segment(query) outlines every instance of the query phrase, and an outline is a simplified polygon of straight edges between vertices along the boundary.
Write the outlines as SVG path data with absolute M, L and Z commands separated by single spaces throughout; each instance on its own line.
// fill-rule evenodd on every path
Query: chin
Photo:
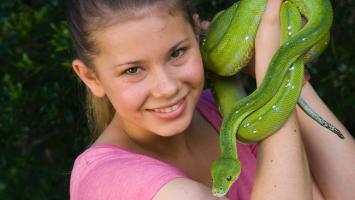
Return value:
M 158 135 L 164 137 L 169 137 L 177 135 L 187 130 L 191 124 L 193 120 L 197 103 L 201 94 L 202 90 L 201 88 L 201 90 L 190 93 L 186 99 L 185 107 L 183 112 L 182 110 L 182 114 L 174 119 L 164 119 L 157 117 L 153 115 L 152 121 L 151 121 L 154 125 L 151 126 L 152 133 L 153 132 L 154 132 Z
M 156 133 L 161 136 L 164 137 L 169 137 L 177 135 L 187 130 L 189 127 L 192 121 L 192 117 L 194 112 L 193 112 L 190 114 L 189 112 L 188 116 L 185 116 L 178 121 L 171 123 L 161 124 L 158 131 L 157 129 L 156 132 Z
M 159 135 L 163 137 L 169 137 L 177 135 L 183 132 L 188 129 L 189 126 L 191 122 L 191 120 L 188 121 L 190 122 L 181 123 L 174 125 L 170 126 L 166 126 L 168 127 L 162 129 L 157 132 L 158 134 Z

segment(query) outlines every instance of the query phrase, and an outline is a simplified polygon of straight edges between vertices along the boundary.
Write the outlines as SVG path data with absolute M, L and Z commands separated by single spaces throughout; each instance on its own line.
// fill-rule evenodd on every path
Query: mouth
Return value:
M 220 197 L 224 197 L 225 196 L 227 192 L 225 191 L 221 188 L 220 189 L 212 188 L 212 192 L 213 196 Z
M 213 195 L 220 198 L 225 196 L 227 194 L 223 193 L 213 193 Z
M 160 113 L 168 113 L 172 112 L 176 110 L 180 107 L 181 107 L 184 102 L 186 98 L 186 96 L 182 98 L 182 99 L 175 103 L 169 105 L 156 108 L 152 109 L 147 109 L 150 111 Z
M 178 109 L 182 104 L 181 100 L 180 102 L 179 102 L 175 105 L 170 107 L 162 108 L 160 108 L 152 109 L 152 111 L 160 113 L 169 113 L 174 111 Z
M 155 115 L 157 117 L 164 120 L 170 120 L 175 119 L 179 117 L 185 112 L 187 101 L 187 95 L 186 95 L 178 101 L 170 104 L 158 107 L 152 109 L 148 109 L 148 111 Z

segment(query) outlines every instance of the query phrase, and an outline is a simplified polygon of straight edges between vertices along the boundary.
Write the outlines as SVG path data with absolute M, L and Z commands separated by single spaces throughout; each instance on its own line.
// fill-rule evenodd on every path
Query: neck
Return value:
M 175 160 L 186 155 L 191 153 L 191 149 L 192 143 L 191 137 L 195 128 L 191 125 L 183 132 L 177 134 L 173 136 L 166 137 L 160 136 L 154 133 L 146 132 L 143 130 L 139 131 L 135 131 L 125 126 L 118 121 L 116 115 L 108 128 L 108 135 L 111 135 L 111 139 L 107 143 L 113 143 L 119 146 L 140 154 L 146 155 L 157 158 L 163 160 Z M 193 122 L 190 124 L 194 124 Z

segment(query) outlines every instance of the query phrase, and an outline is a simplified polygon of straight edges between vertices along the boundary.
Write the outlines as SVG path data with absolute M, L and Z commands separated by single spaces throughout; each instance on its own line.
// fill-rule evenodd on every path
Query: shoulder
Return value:
M 213 196 L 211 192 L 211 189 L 204 185 L 192 180 L 185 178 L 177 178 L 164 185 L 154 197 L 153 200 L 178 200 L 182 199 L 191 200 L 199 199 L 210 200 L 215 200 L 220 199 L 218 200 L 227 199 L 225 198 L 218 198 Z
M 83 153 L 76 159 L 71 176 L 70 187 L 70 195 L 72 200 L 83 199 L 87 200 L 94 199 L 135 199 L 139 197 L 141 199 L 151 199 L 162 186 L 168 182 L 176 178 L 185 176 L 182 172 L 173 166 L 155 159 L 142 155 L 133 153 L 117 147 L 109 145 L 99 145 L 90 148 Z

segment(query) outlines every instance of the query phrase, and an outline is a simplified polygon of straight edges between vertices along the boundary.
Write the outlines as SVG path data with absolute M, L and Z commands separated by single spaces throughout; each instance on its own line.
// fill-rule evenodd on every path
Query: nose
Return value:
M 167 98 L 175 96 L 178 93 L 180 85 L 178 78 L 174 76 L 174 73 L 163 67 L 160 68 L 154 71 L 153 80 L 153 85 L 151 91 L 153 96 L 157 98 Z

